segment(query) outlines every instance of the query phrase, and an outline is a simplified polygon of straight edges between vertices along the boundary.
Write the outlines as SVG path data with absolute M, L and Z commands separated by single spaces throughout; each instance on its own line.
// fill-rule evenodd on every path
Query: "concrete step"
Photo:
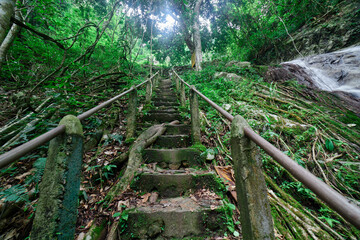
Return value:
M 171 89 L 170 89 L 167 91 L 155 90 L 155 93 L 158 95 L 170 96 L 174 96 L 175 95 L 175 91 L 174 91 Z
M 170 102 L 177 103 L 178 100 L 177 97 L 163 97 L 159 96 L 161 97 L 156 97 L 152 98 L 152 101 L 155 102 Z
M 150 113 L 144 116 L 144 120 L 146 121 L 159 122 L 159 123 L 170 122 L 177 120 L 180 120 L 181 118 L 180 114 L 176 113 L 158 112 L 154 113 Z
M 159 95 L 152 98 L 152 100 L 153 102 L 160 101 L 160 102 L 165 101 L 170 101 L 177 102 L 179 100 L 175 95 L 175 94 L 172 96 L 159 96 Z
M 166 130 L 165 134 L 168 135 L 190 135 L 190 125 L 184 124 L 172 125 L 166 124 Z M 143 123 L 139 123 L 137 126 L 139 131 L 140 131 L 139 133 L 143 132 L 143 129 L 146 129 L 154 125 L 152 124 L 154 123 L 144 122 Z
M 179 103 L 177 102 L 165 102 L 161 101 L 161 102 L 156 101 L 155 103 L 154 101 L 154 106 L 168 106 L 175 107 L 179 106 Z
M 164 90 L 164 89 L 169 91 L 169 90 L 173 88 L 174 86 L 170 84 L 165 84 L 167 85 L 160 85 L 155 89 L 158 90 Z
M 186 135 L 190 135 L 190 125 L 182 124 L 178 124 L 180 125 L 164 125 L 166 126 L 166 130 L 165 134 L 170 135 L 175 135 L 179 134 Z
M 158 113 L 178 113 L 178 110 L 177 109 L 166 107 L 168 108 L 153 109 L 148 112 L 149 114 Z
M 188 196 L 200 190 L 205 189 L 210 189 L 214 192 L 221 193 L 223 194 L 225 189 L 221 182 L 218 178 L 216 174 L 212 172 L 192 169 L 178 170 L 172 170 L 158 169 L 154 170 L 146 168 L 143 168 L 136 176 L 133 181 L 131 185 L 131 189 L 145 193 L 148 192 L 157 192 L 160 198 L 169 198 L 183 196 Z
M 155 149 L 151 148 L 144 150 L 144 156 L 145 162 L 150 163 L 157 162 L 161 168 L 169 168 L 175 170 L 181 167 L 185 167 L 186 168 L 190 166 L 203 166 L 205 161 L 204 156 L 200 156 L 201 152 L 199 150 L 190 148 L 165 149 Z
M 154 148 L 184 148 L 189 146 L 190 144 L 190 139 L 189 135 L 161 135 L 163 136 L 159 136 L 153 145 Z
M 191 239 L 194 237 L 202 237 L 202 239 L 220 234 L 222 235 L 226 227 L 226 221 L 225 210 L 221 200 L 211 199 L 207 200 L 201 199 L 195 200 L 191 198 L 184 198 L 180 197 L 178 198 L 162 199 L 159 201 L 150 205 L 137 207 L 129 211 L 126 230 L 122 229 L 119 223 L 120 232 L 124 231 L 121 236 L 121 239 L 182 239 L 187 237 Z

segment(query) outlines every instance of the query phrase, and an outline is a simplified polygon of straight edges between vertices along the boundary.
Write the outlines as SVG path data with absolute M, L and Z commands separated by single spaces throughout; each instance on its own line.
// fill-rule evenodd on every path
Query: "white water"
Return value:
M 291 61 L 286 63 L 296 64 L 304 69 L 306 73 L 310 76 L 316 86 L 321 89 L 327 91 L 340 91 L 349 93 L 360 99 L 360 46 L 355 46 L 334 52 L 325 54 L 315 55 Z

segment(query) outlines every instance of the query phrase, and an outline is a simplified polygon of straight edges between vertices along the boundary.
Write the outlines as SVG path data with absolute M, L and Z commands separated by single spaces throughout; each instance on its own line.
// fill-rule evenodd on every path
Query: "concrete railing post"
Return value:
M 236 185 L 236 190 L 238 198 L 238 206 L 240 210 L 240 217 L 243 237 L 245 240 L 270 239 L 275 239 L 274 234 L 274 230 L 269 201 L 268 202 L 266 185 L 263 173 L 261 161 L 255 143 L 244 135 L 244 128 L 246 127 L 250 128 L 245 119 L 238 115 L 233 119 L 231 127 L 231 153 L 234 163 L 234 169 Z
M 136 124 L 137 105 L 137 91 L 135 87 L 133 85 L 132 89 L 134 90 L 129 93 L 128 108 L 126 131 L 126 139 L 130 139 L 134 137 L 135 136 Z
M 177 77 L 175 73 L 174 75 L 176 87 L 176 94 L 179 94 L 180 89 L 180 85 L 179 81 L 180 81 L 178 77 Z
M 190 103 L 191 123 L 192 142 L 193 144 L 200 143 L 201 136 L 200 129 L 200 124 L 199 109 L 199 105 L 197 93 L 193 90 L 195 90 L 195 86 L 191 86 L 189 93 Z
M 185 85 L 181 80 L 180 82 L 180 105 L 181 107 L 185 107 L 186 103 L 185 92 Z
M 79 119 L 71 114 L 63 118 L 58 125 L 66 125 L 66 132 L 52 140 L 49 146 L 48 155 L 44 172 L 39 188 L 40 194 L 31 233 L 31 239 L 74 239 L 77 216 L 78 199 L 80 188 L 81 170 L 83 151 L 83 130 Z
M 145 102 L 146 104 L 150 104 L 151 100 L 152 93 L 153 89 L 153 85 L 152 80 L 149 80 L 146 85 L 146 91 Z
M 161 80 L 161 76 L 162 76 L 159 72 L 156 77 L 157 78 L 157 82 L 159 82 Z

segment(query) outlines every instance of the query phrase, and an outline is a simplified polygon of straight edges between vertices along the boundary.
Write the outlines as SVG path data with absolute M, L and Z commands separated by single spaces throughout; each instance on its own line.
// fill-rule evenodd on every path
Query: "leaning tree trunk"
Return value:
M 16 0 L 0 0 L 0 45 L 6 37 L 7 31 L 10 27 L 10 18 L 14 15 L 15 1 Z
M 202 3 L 203 0 L 197 0 L 194 10 L 194 33 L 195 57 L 195 61 L 196 71 L 200 71 L 201 69 L 202 55 L 202 51 L 201 40 L 199 23 L 200 7 Z
M 5 59 L 5 57 L 9 49 L 13 43 L 21 28 L 20 26 L 14 23 L 1 44 L 0 49 L 0 66 L 1 66 Z M 15 13 L 16 15 L 16 19 L 20 21 L 22 21 L 20 10 Z

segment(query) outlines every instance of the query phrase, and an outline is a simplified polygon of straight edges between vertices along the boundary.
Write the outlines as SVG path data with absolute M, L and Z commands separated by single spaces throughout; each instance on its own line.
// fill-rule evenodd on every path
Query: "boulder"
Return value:
M 243 79 L 239 76 L 233 73 L 221 72 L 216 72 L 214 75 L 214 77 L 215 79 L 220 78 L 224 78 L 230 80 L 239 80 Z

